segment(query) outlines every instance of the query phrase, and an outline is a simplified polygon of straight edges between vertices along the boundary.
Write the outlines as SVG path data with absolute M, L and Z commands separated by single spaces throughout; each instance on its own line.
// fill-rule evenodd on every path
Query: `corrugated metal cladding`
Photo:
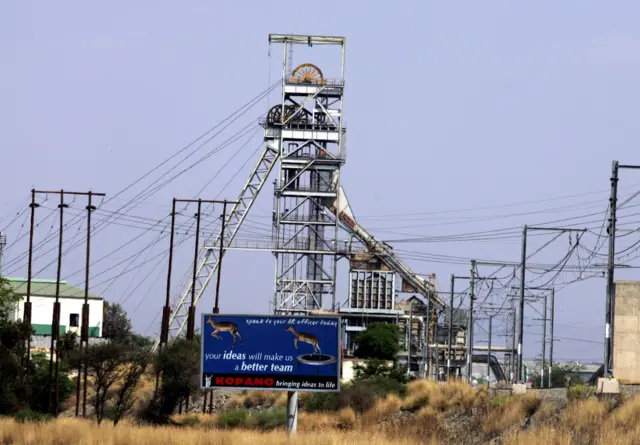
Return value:
M 376 271 L 364 270 L 351 270 L 350 275 L 349 300 L 349 307 L 355 309 L 369 309 L 390 310 L 394 309 L 395 291 L 395 273 L 390 271 L 380 270 Z

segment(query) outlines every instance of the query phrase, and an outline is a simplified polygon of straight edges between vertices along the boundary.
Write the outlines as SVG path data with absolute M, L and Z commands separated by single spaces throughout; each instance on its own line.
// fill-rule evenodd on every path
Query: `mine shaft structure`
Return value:
M 270 43 L 283 44 L 282 102 L 272 107 L 263 122 L 265 143 L 279 149 L 280 165 L 274 191 L 273 229 L 274 253 L 276 262 L 274 302 L 274 313 L 305 313 L 322 308 L 329 301 L 335 306 L 336 269 L 338 241 L 338 221 L 329 217 L 326 210 L 336 199 L 340 184 L 340 168 L 345 163 L 344 148 L 345 129 L 342 112 L 344 81 L 345 38 L 283 35 L 270 35 Z M 308 62 L 291 69 L 289 62 L 291 52 L 287 50 L 291 45 L 336 45 L 341 46 L 340 77 L 328 78 L 318 66 Z
M 344 72 L 346 39 L 342 37 L 312 36 L 270 34 L 269 43 L 283 45 L 282 94 L 278 104 L 269 107 L 260 123 L 264 130 L 265 148 L 230 211 L 225 214 L 225 231 L 206 241 L 197 258 L 195 278 L 187 279 L 172 300 L 168 316 L 167 342 L 185 334 L 191 297 L 196 307 L 218 269 L 220 255 L 231 250 L 255 250 L 270 251 L 275 257 L 273 311 L 277 314 L 311 314 L 325 310 L 339 313 L 347 326 L 342 338 L 348 345 L 368 322 L 383 321 L 399 324 L 404 317 L 407 328 L 407 355 L 417 357 L 419 362 L 428 362 L 428 348 L 436 339 L 437 314 L 441 313 L 444 303 L 437 295 L 434 284 L 417 275 L 395 255 L 391 246 L 378 240 L 358 223 L 340 183 L 340 171 L 345 162 L 345 125 L 343 117 Z M 277 173 L 274 188 L 273 228 L 271 240 L 250 245 L 236 241 L 236 235 L 274 169 Z M 291 63 L 293 45 L 321 46 L 332 45 L 340 48 L 340 60 L 332 77 L 311 60 L 294 67 Z M 336 276 L 337 262 L 339 257 L 349 257 L 351 265 L 349 297 L 346 302 L 336 303 Z M 395 304 L 396 273 L 401 278 L 403 290 L 423 297 L 426 305 L 415 303 L 410 314 Z M 340 227 L 363 246 L 361 250 L 339 243 L 338 238 Z

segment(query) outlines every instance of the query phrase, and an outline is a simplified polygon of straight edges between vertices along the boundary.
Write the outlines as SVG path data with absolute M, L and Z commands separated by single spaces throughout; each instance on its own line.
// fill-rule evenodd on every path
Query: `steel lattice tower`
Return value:
M 302 313 L 322 308 L 328 299 L 335 307 L 335 293 L 338 239 L 338 221 L 330 216 L 328 210 L 336 200 L 340 184 L 340 168 L 345 163 L 344 144 L 345 130 L 342 115 L 344 83 L 344 60 L 346 39 L 342 37 L 279 35 L 272 34 L 269 38 L 270 43 L 283 43 L 282 102 L 270 109 L 263 123 L 266 145 L 279 148 L 280 154 L 279 174 L 275 183 L 273 220 L 274 253 L 276 260 L 274 313 Z M 297 44 L 312 45 L 337 45 L 341 47 L 340 78 L 327 78 L 316 65 L 305 63 L 291 70 L 287 62 L 289 46 Z

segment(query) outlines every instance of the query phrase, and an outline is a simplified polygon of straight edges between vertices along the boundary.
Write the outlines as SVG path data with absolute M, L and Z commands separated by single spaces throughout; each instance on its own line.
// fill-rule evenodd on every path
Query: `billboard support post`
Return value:
M 287 433 L 290 435 L 296 433 L 297 429 L 298 405 L 298 391 L 289 391 L 287 394 L 287 423 L 286 425 L 287 429 Z

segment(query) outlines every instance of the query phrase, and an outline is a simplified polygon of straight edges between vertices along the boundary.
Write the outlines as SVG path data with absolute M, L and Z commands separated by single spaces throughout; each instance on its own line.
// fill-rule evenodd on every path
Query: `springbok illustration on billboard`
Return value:
M 233 338 L 233 342 L 232 347 L 235 347 L 236 343 L 236 337 L 240 339 L 241 346 L 242 344 L 242 338 L 239 332 L 238 328 L 236 324 L 231 322 L 215 322 L 210 316 L 206 322 L 212 326 L 213 330 L 210 335 L 218 339 L 223 339 L 217 333 L 224 332 L 229 332 Z

